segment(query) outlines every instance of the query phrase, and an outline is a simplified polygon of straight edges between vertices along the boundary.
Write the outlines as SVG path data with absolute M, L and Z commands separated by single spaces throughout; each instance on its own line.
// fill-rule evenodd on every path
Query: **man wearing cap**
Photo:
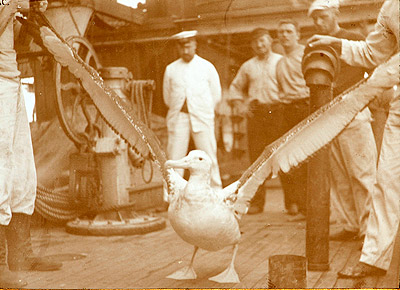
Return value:
M 300 32 L 296 21 L 289 19 L 284 19 L 279 21 L 277 32 L 278 39 L 284 50 L 284 54 L 277 65 L 276 72 L 281 101 L 283 106 L 283 110 L 284 122 L 282 122 L 282 135 L 288 131 L 309 115 L 309 90 L 306 85 L 302 71 L 302 60 L 304 52 L 304 45 L 299 44 Z M 291 170 L 289 174 L 281 174 L 280 177 L 284 194 L 284 202 L 289 214 L 295 216 L 289 220 L 305 219 L 306 212 L 307 188 L 307 165 L 304 164 L 299 167 Z
M 216 105 L 221 99 L 221 89 L 219 76 L 213 64 L 197 55 L 196 52 L 197 44 L 196 39 L 197 31 L 184 31 L 171 37 L 176 41 L 180 58 L 167 66 L 164 74 L 163 89 L 163 95 L 164 101 L 169 109 L 167 115 L 168 139 L 167 151 L 168 157 L 173 160 L 183 158 L 187 153 L 191 135 L 196 148 L 205 151 L 210 157 L 212 161 L 211 176 L 211 186 L 215 188 L 221 188 L 222 186 L 217 158 L 217 148 L 214 127 L 214 110 Z M 183 169 L 178 172 L 183 176 Z
M 332 208 L 341 226 L 340 230 L 329 235 L 331 240 L 349 240 L 362 239 L 365 234 L 370 207 L 372 193 L 376 175 L 376 164 L 377 158 L 376 145 L 371 125 L 372 120 L 370 111 L 367 107 L 361 112 L 355 118 L 332 143 L 329 154 L 330 170 L 330 191 Z M 361 34 L 343 29 L 338 25 L 339 1 L 315 0 L 309 8 L 308 14 L 313 20 L 317 33 L 353 40 L 363 40 L 364 38 Z M 341 61 L 341 70 L 333 85 L 333 97 L 337 96 L 363 78 L 365 70 L 360 67 L 353 67 Z
M 372 205 L 365 238 L 359 262 L 354 266 L 347 266 L 337 274 L 341 277 L 356 278 L 375 275 L 385 275 L 391 263 L 396 238 L 399 226 L 400 216 L 400 156 L 399 152 L 400 144 L 400 81 L 394 89 L 396 93 L 391 97 L 389 113 L 385 126 L 378 165 L 377 176 L 372 197 Z M 309 41 L 308 45 L 329 45 L 336 48 L 339 52 L 342 60 L 349 64 L 372 68 L 384 62 L 394 55 L 399 54 L 399 0 L 386 0 L 382 6 L 374 30 L 370 32 L 365 41 L 351 41 L 330 36 L 315 35 Z M 385 96 L 377 96 L 378 99 Z
M 251 46 L 255 54 L 255 56 L 243 63 L 231 84 L 229 90 L 229 97 L 235 109 L 238 113 L 247 114 L 247 134 L 249 154 L 250 161 L 253 162 L 257 159 L 267 145 L 271 143 L 281 136 L 280 131 L 280 127 L 283 119 L 278 87 L 276 76 L 276 67 L 278 62 L 282 56 L 271 51 L 271 46 L 272 40 L 267 29 L 261 28 L 256 28 L 251 33 Z M 263 211 L 265 199 L 265 186 L 261 185 L 257 191 L 252 201 L 248 214 L 254 214 L 259 213 Z

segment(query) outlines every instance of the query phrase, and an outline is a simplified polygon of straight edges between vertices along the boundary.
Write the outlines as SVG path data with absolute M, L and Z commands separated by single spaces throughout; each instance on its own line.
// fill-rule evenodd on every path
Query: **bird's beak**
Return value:
M 189 163 L 187 159 L 185 158 L 181 158 L 183 159 L 175 160 L 169 160 L 165 162 L 165 167 L 168 168 L 179 168 L 188 169 L 189 167 Z

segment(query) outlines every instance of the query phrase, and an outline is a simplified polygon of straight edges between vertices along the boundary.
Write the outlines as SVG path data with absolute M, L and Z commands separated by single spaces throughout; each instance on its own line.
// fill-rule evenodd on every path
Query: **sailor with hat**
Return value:
M 198 33 L 196 30 L 191 30 L 189 31 L 183 31 L 179 33 L 173 35 L 171 38 L 172 39 L 180 41 L 186 41 L 196 37 Z
M 332 143 L 329 156 L 330 172 L 330 192 L 332 204 L 332 214 L 337 218 L 340 225 L 337 231 L 331 233 L 330 240 L 347 240 L 362 239 L 366 232 L 367 222 L 371 205 L 371 196 L 375 181 L 377 156 L 375 140 L 371 125 L 371 114 L 368 107 L 361 112 L 355 118 Z M 365 38 L 360 33 L 344 29 L 339 26 L 339 0 L 316 0 L 310 6 L 308 14 L 313 20 L 318 34 L 328 35 L 351 40 L 362 40 Z M 346 90 L 363 78 L 365 71 L 362 67 L 351 66 L 342 61 L 340 61 L 340 70 L 332 87 L 334 97 Z
M 355 265 L 348 265 L 337 274 L 341 277 L 358 279 L 367 276 L 385 275 L 392 265 L 396 265 L 393 259 L 396 255 L 395 241 L 398 236 L 398 232 L 400 217 L 400 184 L 399 180 L 400 172 L 400 156 L 399 152 L 400 144 L 400 109 L 399 78 L 397 77 L 397 84 L 392 88 L 387 119 L 384 128 L 383 138 L 380 152 L 374 189 L 372 196 L 372 206 L 370 211 L 367 230 L 359 262 Z M 315 35 L 308 42 L 309 46 L 329 45 L 341 48 L 341 59 L 352 65 L 373 68 L 391 58 L 392 61 L 398 59 L 399 49 L 399 0 L 386 0 L 381 7 L 374 30 L 369 33 L 365 41 L 352 41 L 330 36 Z M 385 103 L 386 93 L 376 97 L 378 101 Z M 398 76 L 398 68 L 394 62 L 393 71 L 393 76 Z M 382 83 L 382 87 L 389 86 L 386 78 Z
M 190 139 L 192 137 L 196 149 L 203 150 L 209 155 L 212 160 L 211 181 L 211 186 L 218 188 L 222 187 L 217 158 L 217 148 L 214 130 L 214 110 L 216 105 L 221 99 L 221 89 L 219 76 L 213 64 L 196 54 L 197 42 L 196 40 L 197 30 L 179 32 L 170 38 L 176 42 L 178 51 L 180 58 L 168 65 L 164 73 L 163 92 L 164 101 L 168 108 L 167 118 L 168 136 L 167 154 L 169 159 L 180 159 L 186 156 Z M 183 175 L 183 168 L 179 173 Z

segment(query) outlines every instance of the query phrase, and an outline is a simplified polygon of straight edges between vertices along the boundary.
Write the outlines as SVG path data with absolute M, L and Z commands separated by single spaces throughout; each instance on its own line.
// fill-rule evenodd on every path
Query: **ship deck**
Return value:
M 305 246 L 306 226 L 305 221 L 288 221 L 288 216 L 283 209 L 283 194 L 279 187 L 274 186 L 267 189 L 267 200 L 264 213 L 244 216 L 241 222 L 242 237 L 237 256 L 235 266 L 241 281 L 237 284 L 218 284 L 207 279 L 227 268 L 231 258 L 231 246 L 217 252 L 198 251 L 194 265 L 198 279 L 179 281 L 165 278 L 170 274 L 188 264 L 194 248 L 180 239 L 168 222 L 166 212 L 157 213 L 167 220 L 165 229 L 142 235 L 118 236 L 81 236 L 67 233 L 63 226 L 45 225 L 32 228 L 32 239 L 35 252 L 64 263 L 62 269 L 54 272 L 20 272 L 28 283 L 27 288 L 65 289 L 82 288 L 268 288 L 268 258 L 273 255 L 296 255 L 305 256 Z M 328 271 L 307 271 L 307 288 L 399 288 L 399 274 L 400 238 L 398 234 L 393 260 L 386 276 L 360 279 L 338 279 L 337 272 L 345 266 L 356 263 L 360 255 L 360 242 L 330 242 L 330 267 Z

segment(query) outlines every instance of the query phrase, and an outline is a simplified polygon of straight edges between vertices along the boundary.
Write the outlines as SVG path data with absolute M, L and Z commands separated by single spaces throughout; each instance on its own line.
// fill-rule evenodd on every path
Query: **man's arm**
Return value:
M 221 90 L 220 79 L 217 71 L 213 65 L 211 63 L 209 73 L 210 73 L 209 80 L 209 84 L 211 93 L 213 98 L 214 104 L 213 103 L 214 107 L 215 107 L 217 103 L 221 101 Z
M 284 98 L 284 94 L 281 78 L 280 76 L 284 74 L 283 67 L 282 68 L 283 64 L 284 58 L 285 57 L 280 58 L 276 66 L 276 75 L 278 90 L 280 100 L 283 96 Z
M 165 70 L 164 74 L 163 83 L 163 96 L 164 102 L 169 109 L 170 103 L 170 86 L 169 71 L 168 66 Z
M 237 74 L 231 84 L 229 90 L 229 100 L 244 100 L 245 96 L 246 94 L 247 96 L 248 82 L 248 76 L 247 76 L 245 64 L 240 67 L 240 68 Z
M 386 60 L 395 53 L 398 49 L 397 37 L 394 31 L 389 30 L 389 23 L 393 21 L 393 27 L 398 27 L 399 23 L 398 12 L 398 0 L 389 0 L 384 3 L 379 14 L 375 28 L 367 37 L 366 41 L 354 41 L 344 40 L 329 36 L 316 35 L 310 38 L 308 42 L 308 46 L 328 45 L 338 48 L 341 52 L 341 58 L 350 65 L 355 66 L 361 66 L 371 68 L 378 65 Z
M 12 0 L 7 4 L 9 5 L 0 5 L 0 34 L 1 36 L 4 32 L 7 26 L 12 21 L 14 16 L 17 11 L 17 0 Z
M 398 4 L 397 7 L 397 15 L 394 20 L 391 15 L 397 0 L 390 1 L 386 1 L 383 5 L 379 14 L 375 28 L 367 37 L 365 41 L 357 41 L 342 40 L 342 58 L 347 64 L 368 67 L 375 67 L 386 60 L 398 50 L 397 39 L 393 32 L 388 29 L 388 21 L 397 21 L 397 27 L 398 25 Z
M 229 89 L 229 95 L 228 99 L 231 103 L 236 114 L 241 115 L 245 115 L 247 112 L 247 107 L 244 103 L 245 97 L 247 96 L 249 84 L 249 80 L 248 75 L 246 71 L 246 62 L 240 68 L 236 76 L 232 82 Z

